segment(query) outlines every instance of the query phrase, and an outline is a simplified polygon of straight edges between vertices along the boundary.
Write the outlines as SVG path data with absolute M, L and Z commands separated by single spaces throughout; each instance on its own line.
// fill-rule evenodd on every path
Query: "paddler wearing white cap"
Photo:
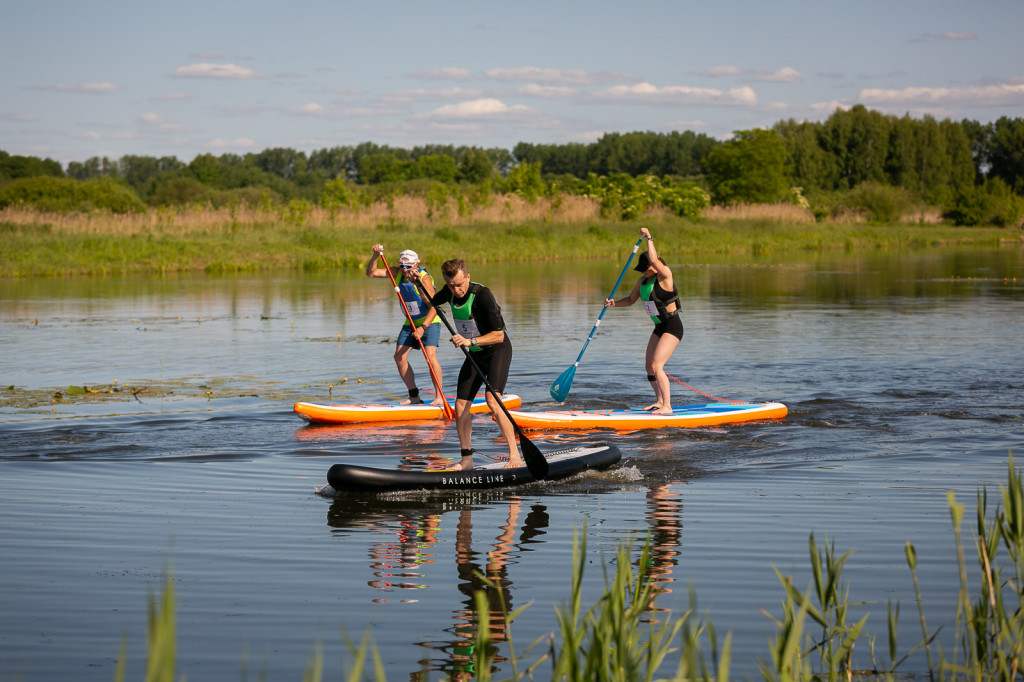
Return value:
M 407 249 L 399 253 L 398 264 L 389 266 L 406 309 L 414 324 L 410 325 L 407 318 L 404 322 L 397 338 L 394 358 L 399 374 L 408 390 L 409 397 L 400 404 L 419 404 L 424 402 L 419 393 L 413 369 L 409 362 L 409 351 L 422 343 L 425 356 L 437 380 L 437 384 L 441 385 L 442 370 L 435 354 L 440 340 L 440 319 L 435 319 L 425 328 L 423 324 L 429 310 L 428 302 L 422 298 L 417 287 L 417 281 L 431 298 L 435 293 L 432 277 L 425 267 L 421 267 L 418 253 Z M 383 244 L 373 244 L 372 255 L 365 269 L 367 277 L 389 277 L 388 270 L 377 266 L 384 249 Z M 443 396 L 437 395 L 431 404 L 442 405 Z

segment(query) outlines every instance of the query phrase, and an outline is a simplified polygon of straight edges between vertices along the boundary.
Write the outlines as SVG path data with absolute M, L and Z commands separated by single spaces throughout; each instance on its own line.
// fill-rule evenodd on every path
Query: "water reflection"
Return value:
M 445 640 L 423 640 L 416 643 L 430 652 L 419 663 L 421 669 L 410 674 L 410 680 L 426 680 L 430 672 L 441 672 L 451 679 L 472 679 L 476 674 L 477 661 L 484 658 L 498 664 L 507 660 L 499 654 L 500 645 L 508 641 L 505 616 L 515 608 L 509 566 L 517 563 L 530 544 L 540 543 L 550 523 L 546 505 L 536 503 L 523 515 L 523 498 L 516 495 L 503 500 L 485 495 L 474 495 L 469 497 L 444 500 L 368 500 L 336 499 L 328 513 L 328 525 L 341 531 L 372 528 L 391 536 L 388 540 L 370 543 L 369 555 L 370 579 L 367 585 L 386 594 L 371 599 L 375 603 L 408 603 L 420 600 L 414 591 L 430 588 L 425 568 L 436 563 L 447 564 L 447 560 L 437 555 L 442 544 L 438 537 L 444 514 L 457 514 L 454 548 L 457 589 L 465 597 L 451 613 L 451 624 L 443 629 Z M 487 651 L 476 651 L 477 632 L 480 625 L 475 600 L 479 592 L 487 605 L 490 640 Z M 489 525 L 476 529 L 477 537 L 474 545 L 474 511 L 491 511 L 508 506 L 504 522 L 496 528 Z
M 650 550 L 646 578 L 651 587 L 651 601 L 647 609 L 654 611 L 667 611 L 671 609 L 656 606 L 655 601 L 660 595 L 673 592 L 672 586 L 676 579 L 673 574 L 678 564 L 678 559 L 681 553 L 682 521 L 682 511 L 683 507 L 681 494 L 675 487 L 679 483 L 671 483 L 651 487 L 646 495 L 647 504 L 646 517 L 650 534 Z

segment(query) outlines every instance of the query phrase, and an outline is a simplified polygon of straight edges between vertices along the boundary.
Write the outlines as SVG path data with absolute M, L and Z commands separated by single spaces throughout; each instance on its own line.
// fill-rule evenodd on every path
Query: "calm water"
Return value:
M 473 625 L 469 609 L 480 572 L 495 578 L 510 609 L 530 604 L 511 630 L 518 649 L 556 627 L 553 608 L 567 598 L 574 531 L 585 530 L 588 540 L 586 595 L 595 599 L 619 544 L 651 534 L 660 609 L 683 610 L 691 584 L 719 632 L 732 631 L 735 676 L 753 679 L 773 626 L 759 608 L 779 616 L 782 593 L 772 567 L 809 582 L 808 536 L 854 551 L 845 575 L 884 651 L 886 601 L 902 602 L 904 653 L 919 635 L 903 544 L 916 545 L 928 625 L 951 624 L 957 580 L 946 493 L 952 489 L 971 512 L 977 488 L 1004 482 L 1008 453 L 1024 451 L 1024 254 L 1018 249 L 676 265 L 687 333 L 668 368 L 672 375 L 703 392 L 726 399 L 779 400 L 791 408 L 785 421 L 694 430 L 530 434 L 543 451 L 571 442 L 613 440 L 625 452 L 620 468 L 571 480 L 491 493 L 328 498 L 316 494 L 333 462 L 413 467 L 458 453 L 455 431 L 441 422 L 399 427 L 308 427 L 290 412 L 293 401 L 375 402 L 399 399 L 404 392 L 391 358 L 400 312 L 387 284 L 358 275 L 3 281 L 0 285 L 0 451 L 0 680 L 111 680 L 120 643 L 127 641 L 129 679 L 143 676 L 147 599 L 172 571 L 177 601 L 179 670 L 193 680 L 298 679 L 318 644 L 333 680 L 350 662 L 343 639 L 371 632 L 393 680 L 426 669 L 432 680 L 465 668 Z M 504 309 L 515 348 L 509 391 L 523 396 L 526 409 L 550 409 L 549 385 L 576 357 L 622 264 L 609 263 L 565 266 L 473 266 L 472 275 L 493 288 Z M 636 407 L 651 401 L 641 359 L 650 324 L 637 307 L 607 313 L 577 372 L 568 407 Z M 140 390 L 51 402 L 52 394 L 73 385 L 104 391 L 126 386 Z M 475 446 L 500 451 L 492 421 L 478 417 Z M 440 352 L 450 387 L 462 357 L 450 345 Z M 674 383 L 675 404 L 707 401 Z M 416 359 L 422 389 L 430 384 L 421 359 Z

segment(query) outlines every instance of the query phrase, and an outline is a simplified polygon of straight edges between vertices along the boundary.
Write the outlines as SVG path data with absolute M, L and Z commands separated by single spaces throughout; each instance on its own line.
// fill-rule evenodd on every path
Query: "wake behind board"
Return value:
M 408 405 L 390 404 L 343 404 L 327 405 L 304 402 L 294 403 L 293 409 L 300 417 L 312 423 L 325 424 L 344 424 L 366 422 L 390 422 L 441 419 L 443 415 L 442 407 L 425 404 Z M 475 398 L 471 407 L 471 414 L 489 413 L 484 395 L 480 394 Z M 512 409 L 521 406 L 522 402 L 519 396 L 512 394 L 502 395 L 502 401 L 507 408 Z M 453 398 L 449 398 L 448 402 L 453 408 L 455 402 Z
M 503 462 L 496 462 L 466 471 L 415 471 L 378 468 L 335 463 L 327 472 L 327 481 L 334 490 L 341 492 L 384 492 L 408 490 L 450 490 L 483 489 L 520 485 L 536 481 L 526 466 L 505 469 Z M 621 451 L 614 445 L 601 443 L 570 448 L 544 454 L 549 466 L 546 480 L 559 479 L 590 469 L 605 469 L 621 460 Z
M 776 402 L 759 403 L 741 402 L 720 402 L 674 407 L 672 415 L 660 415 L 637 409 L 577 410 L 560 410 L 536 412 L 510 411 L 512 417 L 521 429 L 577 429 L 604 428 L 628 430 L 674 427 L 688 428 L 754 421 L 775 420 L 784 418 L 788 411 L 786 405 Z

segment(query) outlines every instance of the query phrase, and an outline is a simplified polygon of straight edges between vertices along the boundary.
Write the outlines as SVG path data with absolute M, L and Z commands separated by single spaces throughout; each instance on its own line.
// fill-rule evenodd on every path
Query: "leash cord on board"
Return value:
M 720 402 L 739 402 L 737 401 L 729 400 L 717 397 L 704 392 L 697 389 L 678 379 L 672 375 L 666 372 L 666 374 L 669 378 L 701 396 Z

